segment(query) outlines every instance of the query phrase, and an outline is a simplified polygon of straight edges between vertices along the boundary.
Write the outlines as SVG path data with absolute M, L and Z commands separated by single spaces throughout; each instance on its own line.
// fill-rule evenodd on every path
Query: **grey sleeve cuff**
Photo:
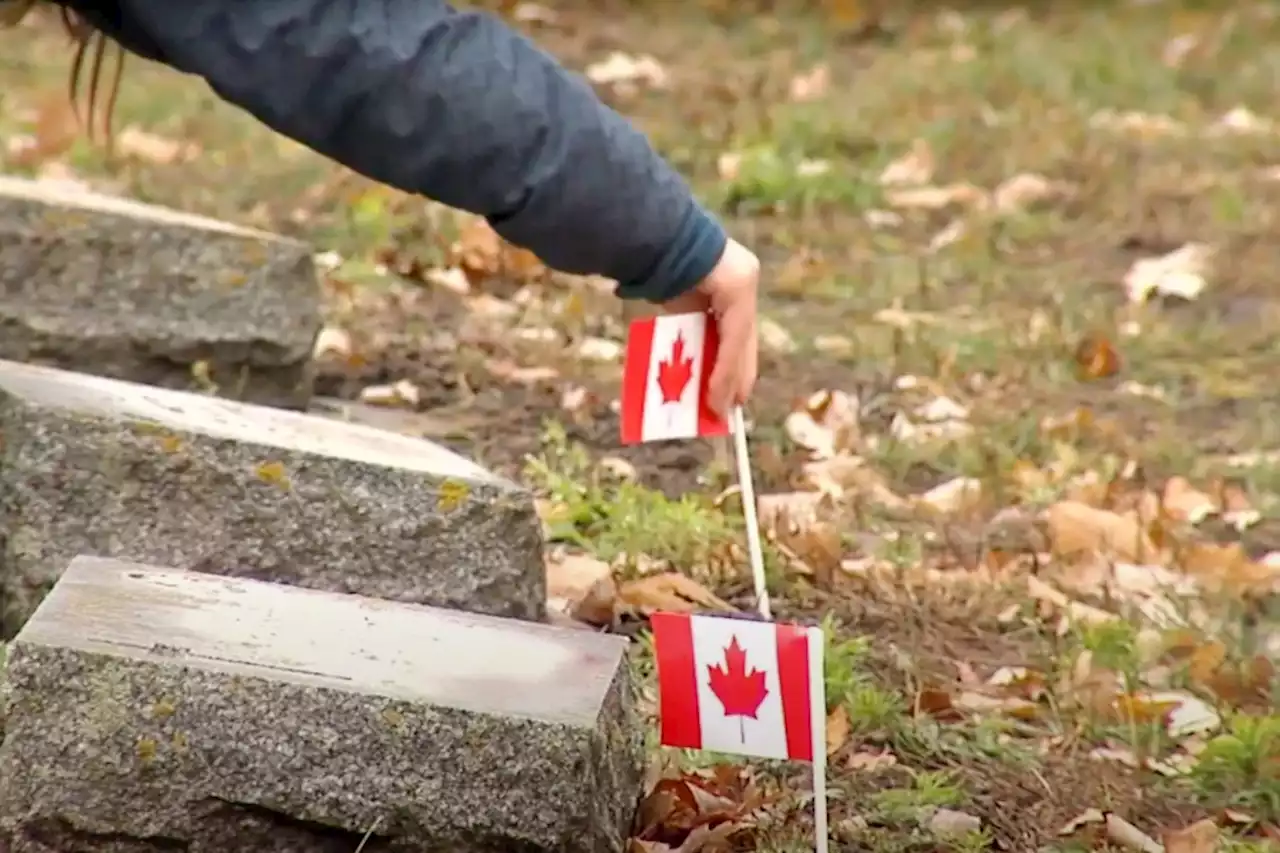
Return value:
M 669 246 L 652 270 L 639 279 L 620 282 L 616 292 L 620 298 L 658 303 L 669 301 L 689 291 L 709 275 L 720 259 L 728 240 L 727 234 L 718 222 L 696 202 L 692 202 Z

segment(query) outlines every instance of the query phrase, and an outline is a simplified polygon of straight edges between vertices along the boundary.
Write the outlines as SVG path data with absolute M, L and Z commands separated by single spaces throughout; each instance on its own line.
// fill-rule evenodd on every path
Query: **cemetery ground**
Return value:
M 1280 397 L 1275 393 L 1280 127 L 1271 123 L 1280 18 L 1262 4 L 1239 3 L 1210 14 L 1159 2 L 1067 11 L 789 11 L 738 4 L 657 12 L 630 5 L 581 9 L 511 3 L 503 13 L 594 81 L 601 93 L 643 127 L 765 261 L 761 383 L 749 417 L 777 618 L 828 625 L 829 778 L 837 850 L 1259 850 L 1280 840 L 1280 717 L 1272 713 L 1274 633 L 1270 604 L 1280 560 Z M 545 511 L 552 593 L 565 618 L 637 636 L 635 664 L 653 688 L 643 618 L 655 609 L 751 610 L 750 588 L 728 447 L 698 441 L 619 449 L 615 409 L 625 317 L 602 283 L 553 275 L 474 221 L 345 173 L 216 101 L 203 85 L 131 59 L 125 72 L 112 153 L 83 139 L 64 100 L 70 55 L 51 20 L 3 34 L 0 130 L 5 170 L 90 186 L 310 239 L 324 254 L 329 309 L 319 393 L 353 401 L 352 414 L 445 442 L 539 489 Z M 641 807 L 634 850 L 810 849 L 807 768 L 663 752 L 654 747 L 655 791 Z

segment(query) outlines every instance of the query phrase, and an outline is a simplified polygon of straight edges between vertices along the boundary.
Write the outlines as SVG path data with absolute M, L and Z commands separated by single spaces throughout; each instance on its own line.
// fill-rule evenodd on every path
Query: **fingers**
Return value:
M 757 371 L 756 326 L 755 306 L 744 300 L 734 300 L 720 312 L 717 323 L 720 335 L 719 350 L 709 385 L 708 402 L 718 415 L 727 419 L 733 407 L 745 403 L 753 387 Z

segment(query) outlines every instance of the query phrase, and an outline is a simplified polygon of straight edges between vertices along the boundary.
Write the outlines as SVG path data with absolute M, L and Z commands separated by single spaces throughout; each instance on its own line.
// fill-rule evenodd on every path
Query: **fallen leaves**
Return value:
M 628 581 L 620 586 L 617 601 L 631 613 L 646 616 L 658 611 L 689 612 L 733 612 L 737 609 L 717 596 L 700 583 L 678 572 L 665 572 Z
M 1078 377 L 1085 381 L 1105 379 L 1116 375 L 1121 369 L 1121 358 L 1115 346 L 1107 337 L 1097 334 L 1085 335 L 1077 347 L 1074 355 Z
M 1124 277 L 1123 283 L 1129 303 L 1139 304 L 1147 302 L 1154 297 L 1171 297 L 1191 302 L 1201 295 L 1207 286 L 1206 277 L 1213 252 L 1206 244 L 1189 243 L 1165 255 L 1136 260 Z
M 548 553 L 546 560 L 548 610 L 568 618 L 596 626 L 609 626 L 614 618 L 617 590 L 611 567 L 606 563 L 590 555 L 561 552 Z
M 826 95 L 830 86 L 830 74 L 829 67 L 825 65 L 818 65 L 805 72 L 798 74 L 792 78 L 789 87 L 789 94 L 792 101 L 799 103 L 809 102 L 818 100 Z
M 470 285 L 474 288 L 496 280 L 506 280 L 517 285 L 542 279 L 547 273 L 546 268 L 532 252 L 511 244 L 498 235 L 484 218 L 474 217 L 462 230 L 449 252 L 449 265 L 462 271 Z
M 708 770 L 686 773 L 667 767 L 652 785 L 638 807 L 629 853 L 698 853 L 711 850 L 727 850 L 729 844 L 752 830 L 754 814 L 769 802 L 748 769 L 731 765 L 719 765 Z
M 201 154 L 201 148 L 196 142 L 173 139 L 131 125 L 118 132 L 113 141 L 114 152 L 124 157 L 158 165 L 173 165 L 192 161 Z
M 910 151 L 887 165 L 879 176 L 880 183 L 885 186 L 922 185 L 926 184 L 932 179 L 935 168 L 935 161 L 932 149 L 924 139 L 915 139 L 912 144 Z
M 655 58 L 647 54 L 635 55 L 613 50 L 605 59 L 590 64 L 585 71 L 586 77 L 595 84 L 612 88 L 623 94 L 633 94 L 644 88 L 662 89 L 668 85 L 668 74 L 664 66 Z
M 1091 128 L 1128 134 L 1145 139 L 1153 139 L 1163 137 L 1210 137 L 1272 135 L 1278 131 L 1275 121 L 1259 116 L 1245 106 L 1236 106 L 1222 114 L 1216 119 L 1206 124 L 1193 126 L 1167 115 L 1135 111 L 1117 111 L 1108 109 L 1097 112 L 1090 119 Z
M 929 829 L 935 835 L 943 838 L 961 836 L 979 832 L 983 826 L 980 818 L 961 811 L 945 808 L 940 808 L 935 810 L 929 821 Z
M 390 407 L 416 407 L 421 399 L 421 389 L 412 381 L 403 378 L 394 383 L 383 385 L 374 385 L 365 387 L 360 393 L 359 398 L 361 402 L 371 405 Z
M 856 446 L 860 438 L 857 399 L 841 391 L 822 390 L 813 394 L 786 417 L 783 427 L 788 437 L 797 445 L 807 450 L 817 459 L 829 459 Z
M 1220 833 L 1217 823 L 1210 819 L 1204 819 L 1178 830 L 1166 831 L 1162 836 L 1164 853 L 1213 853 L 1217 849 Z
M 1065 182 L 1053 180 L 1037 173 L 1021 172 L 1007 178 L 990 191 L 966 181 L 944 184 L 932 184 L 936 163 L 934 154 L 925 140 L 915 139 L 907 153 L 889 163 L 879 175 L 879 182 L 886 188 L 885 199 L 890 206 L 898 209 L 937 211 L 958 207 L 1001 215 L 1014 214 L 1028 209 L 1037 203 L 1067 196 L 1073 188 Z
M 674 571 L 659 571 L 619 581 L 615 566 L 590 555 L 555 549 L 548 553 L 545 563 L 547 583 L 548 609 L 559 617 L 597 627 L 610 627 L 625 618 L 645 618 L 659 611 L 690 613 L 699 612 L 735 612 L 736 608 L 687 575 Z
M 1157 549 L 1135 511 L 1122 514 L 1073 501 L 1062 501 L 1051 506 L 1046 512 L 1045 519 L 1053 550 L 1060 557 L 1067 558 L 1096 554 L 1101 554 L 1132 562 L 1141 562 L 1156 555 Z

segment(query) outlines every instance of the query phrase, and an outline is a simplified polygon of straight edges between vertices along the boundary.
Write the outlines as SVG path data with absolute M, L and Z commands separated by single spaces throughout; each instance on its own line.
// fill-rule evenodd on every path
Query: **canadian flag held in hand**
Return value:
M 696 312 L 647 318 L 633 321 L 628 332 L 621 403 L 621 441 L 627 443 L 726 435 L 729 431 L 727 422 L 716 416 L 707 403 L 707 390 L 718 347 L 716 324 L 709 313 Z
M 802 761 L 814 761 L 816 719 L 825 719 L 821 631 L 793 625 L 676 613 L 655 613 L 651 618 L 658 672 L 661 742 L 670 746 Z

